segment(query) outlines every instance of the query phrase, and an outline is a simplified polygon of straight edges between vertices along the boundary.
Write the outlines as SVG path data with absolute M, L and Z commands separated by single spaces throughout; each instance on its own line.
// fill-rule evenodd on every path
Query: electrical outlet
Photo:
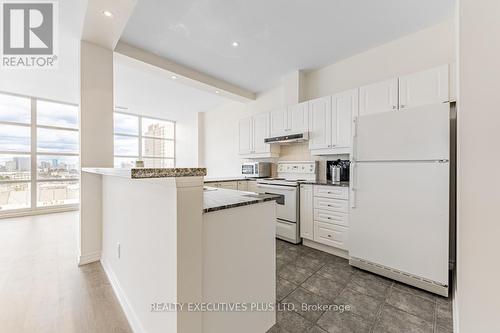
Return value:
M 118 241 L 117 246 L 117 256 L 119 260 L 121 256 L 121 245 Z

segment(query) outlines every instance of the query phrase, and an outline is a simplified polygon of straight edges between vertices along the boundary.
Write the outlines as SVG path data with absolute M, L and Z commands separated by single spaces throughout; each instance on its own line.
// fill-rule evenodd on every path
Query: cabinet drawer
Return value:
M 315 185 L 314 188 L 314 196 L 338 199 L 348 200 L 348 187 L 331 186 L 327 186 Z
M 348 228 L 339 226 L 335 226 L 326 224 L 319 222 L 314 222 L 314 241 L 330 246 L 345 250 L 348 250 L 347 241 L 348 243 Z
M 335 212 L 319 209 L 314 209 L 314 220 L 320 222 L 330 224 L 334 224 L 343 226 L 347 227 L 349 225 L 348 222 L 348 215 L 344 213 Z
M 348 213 L 348 202 L 347 200 L 343 200 L 327 198 L 319 197 L 315 197 L 314 200 L 314 208 L 317 209 L 322 209 L 331 211 L 336 212 L 344 213 Z

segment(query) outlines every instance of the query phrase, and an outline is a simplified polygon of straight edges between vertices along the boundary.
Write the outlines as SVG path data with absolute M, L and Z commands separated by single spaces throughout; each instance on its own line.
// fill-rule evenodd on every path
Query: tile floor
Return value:
M 347 260 L 300 245 L 295 245 L 277 240 L 276 248 L 277 266 L 277 302 L 296 305 L 294 310 L 282 310 L 277 313 L 277 324 L 268 331 L 268 333 L 361 333 L 365 332 L 382 333 L 452 333 L 451 299 L 442 297 L 351 267 Z M 350 305 L 350 311 L 340 311 L 316 309 L 304 311 L 302 305 Z

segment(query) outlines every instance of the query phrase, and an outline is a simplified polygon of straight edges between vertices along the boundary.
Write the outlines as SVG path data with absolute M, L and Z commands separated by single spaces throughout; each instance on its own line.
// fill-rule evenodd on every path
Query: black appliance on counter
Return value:
M 326 167 L 327 173 L 327 180 L 334 181 L 336 180 L 331 178 L 334 176 L 332 174 L 333 167 L 337 167 L 339 168 L 340 176 L 340 181 L 349 181 L 350 179 L 350 162 L 349 160 L 345 160 L 337 159 L 339 160 L 335 160 L 327 161 Z

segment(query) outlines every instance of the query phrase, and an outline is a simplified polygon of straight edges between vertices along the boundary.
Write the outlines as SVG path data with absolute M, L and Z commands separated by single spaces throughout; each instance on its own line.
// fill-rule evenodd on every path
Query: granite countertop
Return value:
M 134 179 L 159 178 L 188 177 L 195 177 L 199 176 L 202 177 L 207 174 L 206 168 L 134 168 L 130 169 L 120 168 L 82 168 L 82 171 L 92 173 L 115 176 L 124 177 Z
M 204 187 L 203 206 L 203 213 L 205 213 L 249 205 L 278 199 L 281 196 L 269 194 L 259 194 L 252 192 L 241 191 L 209 187 Z
M 300 181 L 300 184 L 322 185 L 332 186 L 349 187 L 349 181 L 334 182 L 330 180 L 318 180 L 316 181 Z

